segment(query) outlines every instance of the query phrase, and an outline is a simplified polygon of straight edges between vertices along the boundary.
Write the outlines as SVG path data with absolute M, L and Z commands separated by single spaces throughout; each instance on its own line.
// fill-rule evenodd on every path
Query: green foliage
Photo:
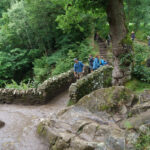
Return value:
M 67 54 L 66 59 L 63 58 L 58 60 L 56 64 L 56 66 L 54 70 L 52 71 L 52 75 L 56 75 L 67 71 L 73 67 L 73 62 L 74 64 L 73 59 L 75 58 L 75 54 L 71 49 L 68 53 L 68 56 Z
M 150 56 L 149 47 L 144 45 L 142 45 L 135 43 L 134 46 L 134 65 L 133 74 L 134 76 L 142 81 L 149 82 L 150 84 L 150 68 L 146 67 L 146 61 L 149 57 Z
M 7 84 L 6 84 L 5 88 L 10 89 L 15 89 L 24 90 L 28 90 L 29 88 L 33 88 L 33 83 L 29 82 L 27 84 L 22 81 L 22 82 L 19 83 L 21 84 L 17 84 L 13 79 L 12 82 L 13 83 Z
M 45 137 L 47 133 L 46 134 L 46 129 L 44 125 L 44 123 L 40 122 L 42 123 L 38 124 L 36 132 L 41 136 L 44 136 Z
M 62 30 L 58 29 L 58 25 L 55 20 L 65 14 L 66 1 L 50 0 L 36 0 L 28 1 L 15 1 L 11 4 L 10 9 L 7 10 L 0 19 L 0 26 L 1 24 L 0 33 L 0 50 L 1 54 L 0 63 L 1 63 L 0 70 L 1 87 L 6 83 L 10 82 L 12 79 L 19 82 L 25 78 L 27 82 L 28 78 L 32 78 L 34 71 L 36 81 L 41 82 L 45 79 L 51 74 L 53 69 L 53 74 L 57 74 L 69 69 L 71 66 L 69 58 L 65 62 L 66 66 L 63 70 L 63 65 L 59 65 L 59 64 L 66 56 L 70 57 L 69 50 L 71 50 L 76 53 L 76 49 L 81 42 L 91 34 L 89 15 L 86 16 L 85 14 L 76 22 L 72 21 L 71 29 L 67 30 L 70 32 L 64 34 Z M 2 4 L 4 7 L 4 3 L 0 2 L 0 8 Z M 80 24 L 80 28 L 77 28 L 78 24 Z M 73 18 L 73 14 L 72 13 L 70 17 Z M 85 56 L 84 52 L 81 57 Z M 57 66 L 55 71 L 54 69 L 56 65 Z M 75 16 L 74 20 L 78 18 Z M 84 32 L 80 30 L 83 28 Z M 3 2 L 7 1 L 8 0 L 4 0 Z M 55 51 L 59 50 L 59 52 Z M 80 15 L 77 16 L 80 17 Z
M 73 100 L 69 100 L 67 104 L 67 106 L 71 106 L 76 104 L 75 103 Z
M 7 11 L 7 10 L 10 6 L 10 4 L 11 0 L 1 0 L 0 3 L 0 17 L 1 17 L 3 13 Z
M 83 62 L 87 62 L 89 54 L 91 53 L 92 49 L 92 47 L 90 47 L 87 41 L 83 41 L 81 44 L 77 43 L 76 46 L 73 47 L 76 49 L 69 49 L 69 51 L 66 58 L 64 60 L 64 58 L 59 60 L 56 65 L 56 68 L 53 70 L 52 75 L 57 75 L 57 74 L 65 72 L 70 69 L 73 68 L 74 61 L 73 60 L 74 58 L 78 58 L 79 60 Z
M 126 83 L 125 86 L 126 87 L 131 90 L 137 93 L 140 93 L 144 91 L 145 90 L 150 89 L 150 84 L 146 82 L 141 81 L 136 79 L 132 79 L 132 80 Z
M 149 0 L 125 0 L 125 8 L 127 19 L 129 23 L 132 23 L 132 26 L 130 26 L 130 29 L 135 31 L 142 30 L 143 32 L 140 36 L 142 36 L 144 32 L 147 33 L 145 32 L 149 32 L 150 26 L 149 22 L 150 16 L 149 10 L 150 10 Z
M 142 133 L 141 133 L 139 138 L 138 139 L 137 143 L 135 145 L 136 150 L 150 150 L 150 137 L 149 130 L 146 134 Z
M 52 54 L 51 56 L 47 57 L 45 56 L 39 59 L 36 59 L 34 62 L 34 73 L 35 77 L 34 79 L 36 83 L 40 83 L 44 81 L 46 79 L 51 76 L 57 75 L 61 73 L 65 72 L 72 68 L 73 68 L 74 62 L 74 58 L 78 58 L 80 60 L 84 62 L 87 62 L 89 54 L 91 54 L 96 53 L 93 51 L 92 53 L 92 47 L 89 46 L 89 41 L 86 40 L 81 43 L 77 42 L 78 43 L 70 44 L 69 46 L 65 45 L 62 49 Z
M 35 58 L 39 57 L 41 53 L 40 50 L 35 50 L 37 49 L 31 50 L 25 50 L 17 48 L 15 49 L 11 49 L 9 53 L 4 52 L 0 52 L 0 78 L 1 80 L 0 85 L 1 87 L 4 86 L 5 83 L 8 83 L 12 80 L 10 79 L 14 79 L 19 82 L 27 77 L 30 70 L 29 70 L 32 66 L 32 62 Z M 31 74 L 30 76 L 29 78 L 31 78 Z M 26 79 L 28 80 L 30 79 Z
M 126 121 L 124 125 L 126 129 L 128 129 L 129 130 L 133 128 L 132 124 L 128 121 Z
M 130 53 L 120 55 L 120 64 L 121 68 L 123 68 L 127 67 L 132 63 L 133 57 L 132 51 L 128 52 Z
M 143 30 L 141 29 L 136 32 L 136 38 L 140 41 L 148 42 L 147 41 L 147 36 L 150 35 L 150 34 L 149 30 L 148 30 L 143 27 Z
M 90 1 L 92 0 L 19 0 L 1 0 L 0 3 L 0 71 L 0 86 L 2 87 L 6 84 L 10 83 L 12 79 L 19 83 L 22 79 L 26 83 L 34 78 L 36 85 L 49 77 L 69 70 L 73 65 L 73 58 L 76 57 L 83 62 L 87 62 L 87 58 L 90 53 L 95 54 L 88 41 L 84 41 L 90 37 L 93 37 L 96 32 L 100 35 L 101 38 L 105 39 L 109 32 L 109 26 L 105 9 L 108 1 L 100 0 Z M 128 21 L 131 25 L 132 30 L 139 30 L 136 35 L 138 39 L 146 40 L 146 37 L 149 33 L 150 26 L 148 21 L 150 17 L 148 11 L 149 9 L 148 0 L 131 0 L 124 1 L 126 14 Z M 147 52 L 144 51 L 141 56 L 135 51 L 135 65 L 133 75 L 144 81 L 149 81 L 149 69 L 140 63 L 146 59 Z M 121 58 L 123 63 L 131 58 L 129 54 Z M 129 42 L 129 37 L 122 42 Z M 135 49 L 140 49 L 139 47 Z

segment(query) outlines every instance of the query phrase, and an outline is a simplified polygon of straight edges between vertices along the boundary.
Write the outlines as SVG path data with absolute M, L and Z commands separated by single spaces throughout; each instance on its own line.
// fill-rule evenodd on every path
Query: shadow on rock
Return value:
M 2 128 L 6 125 L 5 124 L 3 121 L 0 121 L 0 128 Z

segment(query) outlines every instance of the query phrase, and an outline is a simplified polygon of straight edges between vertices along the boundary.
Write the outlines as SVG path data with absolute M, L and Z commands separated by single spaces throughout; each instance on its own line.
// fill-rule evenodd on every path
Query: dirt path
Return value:
M 136 39 L 135 42 L 144 46 L 148 46 L 148 44 L 146 42 L 140 41 Z
M 5 123 L 5 127 L 1 129 L 0 130 L 0 150 L 47 150 L 49 149 L 47 143 L 44 143 L 41 138 L 40 140 L 37 134 L 36 136 L 36 127 L 39 122 L 40 119 L 43 118 L 47 117 L 65 107 L 69 98 L 68 92 L 63 92 L 65 93 L 60 94 L 52 100 L 50 104 L 39 106 L 29 106 L 9 105 L 0 105 L 0 120 L 4 121 Z

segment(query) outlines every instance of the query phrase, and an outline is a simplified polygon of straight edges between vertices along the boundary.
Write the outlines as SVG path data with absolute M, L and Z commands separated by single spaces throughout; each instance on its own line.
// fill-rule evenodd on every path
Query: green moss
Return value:
M 71 98 L 68 102 L 67 106 L 71 106 L 75 104 L 75 103 Z
M 97 125 L 96 127 L 96 131 L 98 131 L 100 129 L 100 125 Z
M 145 134 L 141 133 L 135 145 L 135 149 L 138 150 L 150 150 L 150 133 L 149 135 L 150 128 L 149 131 Z
M 107 77 L 104 81 L 104 87 L 110 87 L 112 84 L 112 77 L 108 76 Z
M 128 115 L 129 118 L 133 116 L 132 112 L 129 112 Z
M 132 129 L 133 128 L 132 124 L 128 121 L 127 120 L 124 124 L 124 127 L 128 130 Z
M 129 97 L 127 92 L 129 91 L 121 91 L 119 95 L 116 100 L 118 100 L 116 101 L 120 104 L 126 102 L 124 101 L 128 101 Z
M 121 44 L 126 45 L 124 44 L 128 45 L 132 45 L 133 42 L 132 41 L 130 37 L 130 34 L 126 34 L 128 35 L 121 41 Z
M 113 68 L 108 66 L 108 67 L 106 66 L 104 67 L 99 69 L 88 76 L 78 81 L 75 86 L 76 86 L 76 91 L 74 91 L 73 90 L 73 95 L 75 96 L 75 100 L 76 100 L 75 102 L 73 98 L 73 101 L 70 100 L 68 105 L 71 105 L 75 103 L 79 100 L 84 96 L 92 92 L 93 91 L 103 87 L 107 87 L 111 86 L 112 78 L 112 70 Z M 75 92 L 75 94 L 74 93 Z
M 148 89 L 149 91 L 150 89 L 150 84 L 145 82 L 139 81 L 141 80 L 134 79 L 130 81 L 125 84 L 125 87 L 137 93 L 138 94 L 142 93 L 143 91 Z
M 132 48 L 133 50 L 133 43 L 131 39 L 129 34 L 121 41 L 121 45 L 126 47 L 125 49 L 124 47 L 124 52 L 119 56 L 120 62 L 120 66 L 123 70 L 124 69 L 127 67 L 128 68 L 131 64 L 133 61 Z
M 100 105 L 100 110 L 103 111 L 107 111 L 111 109 L 111 106 L 107 105 L 102 105 L 101 107 Z
M 36 132 L 41 136 L 46 136 L 46 131 L 45 127 L 43 123 L 40 123 L 37 127 L 37 128 Z

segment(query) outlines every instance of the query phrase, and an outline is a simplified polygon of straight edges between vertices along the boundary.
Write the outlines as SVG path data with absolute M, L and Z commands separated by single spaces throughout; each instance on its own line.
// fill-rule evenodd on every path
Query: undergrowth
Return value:
M 150 136 L 149 132 L 145 133 L 147 134 L 141 133 L 139 138 L 138 139 L 137 143 L 135 145 L 136 150 L 150 150 Z
M 129 81 L 125 84 L 125 88 L 126 87 L 131 90 L 137 93 L 140 93 L 144 91 L 145 90 L 150 89 L 150 84 L 146 82 L 141 81 L 137 79 L 133 79 Z

